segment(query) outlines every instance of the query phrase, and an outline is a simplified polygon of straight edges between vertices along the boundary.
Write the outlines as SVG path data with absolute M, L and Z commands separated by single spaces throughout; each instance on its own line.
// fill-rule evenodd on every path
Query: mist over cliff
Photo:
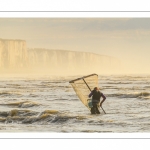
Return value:
M 100 55 L 92 53 L 86 52 L 71 51 L 65 50 L 54 50 L 38 48 L 32 49 L 27 48 L 26 43 L 26 41 L 22 40 L 6 40 L 0 39 L 0 72 L 7 72 L 11 73 L 17 72 L 17 73 L 21 72 L 26 73 L 35 73 L 40 74 L 42 73 L 56 75 L 74 75 L 78 74 L 97 73 L 114 73 L 118 72 L 121 66 L 120 65 L 121 62 L 116 58 L 109 56 Z

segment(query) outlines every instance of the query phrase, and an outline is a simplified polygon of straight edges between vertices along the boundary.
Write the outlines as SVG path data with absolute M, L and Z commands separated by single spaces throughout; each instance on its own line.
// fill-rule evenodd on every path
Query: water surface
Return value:
M 74 79 L 79 76 L 59 77 L 53 77 L 49 76 L 39 77 L 20 77 L 0 78 L 0 132 L 59 132 L 57 133 L 66 132 L 86 132 L 90 133 L 97 132 L 106 132 L 119 133 L 130 132 L 128 133 L 137 132 L 150 132 L 150 111 L 149 107 L 150 103 L 150 76 L 146 75 L 135 75 L 105 76 L 99 75 L 99 85 L 101 88 L 101 90 L 107 98 L 103 105 L 103 107 L 107 114 L 104 114 L 100 108 L 101 115 L 91 115 L 89 111 L 81 102 L 76 95 L 74 91 L 69 83 L 70 80 Z

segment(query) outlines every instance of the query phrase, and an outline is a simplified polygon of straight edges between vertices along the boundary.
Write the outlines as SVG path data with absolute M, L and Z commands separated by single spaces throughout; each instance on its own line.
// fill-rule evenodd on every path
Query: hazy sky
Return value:
M 27 19 L 29 18 L 0 18 L 0 38 L 5 39 L 22 39 L 27 41 L 27 48 L 38 48 L 57 49 L 77 51 L 86 51 L 100 54 L 105 55 L 113 56 L 118 58 L 125 64 L 126 64 L 130 72 L 145 73 L 150 73 L 150 66 L 149 68 L 150 60 L 150 18 L 79 18 L 81 19 L 75 18 L 36 18 L 38 19 L 33 18 Z

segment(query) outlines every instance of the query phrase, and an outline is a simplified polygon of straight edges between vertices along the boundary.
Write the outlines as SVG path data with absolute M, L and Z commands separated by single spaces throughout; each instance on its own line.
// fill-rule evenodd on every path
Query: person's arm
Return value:
M 100 106 L 101 107 L 103 102 L 107 99 L 106 98 L 102 92 L 102 94 L 103 100 L 101 101 Z
M 90 95 L 89 93 L 89 98 L 93 95 L 93 91 L 91 91 Z

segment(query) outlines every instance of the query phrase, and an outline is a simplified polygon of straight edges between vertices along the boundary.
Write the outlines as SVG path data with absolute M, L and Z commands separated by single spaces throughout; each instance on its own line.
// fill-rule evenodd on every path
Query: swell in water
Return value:
M 103 104 L 103 108 L 106 112 L 106 115 L 101 108 L 100 111 L 100 115 L 91 115 L 89 110 L 84 106 L 76 95 L 68 81 L 79 77 L 61 77 L 53 78 L 46 76 L 48 77 L 28 78 L 21 78 L 1 79 L 0 82 L 0 132 L 34 132 L 38 131 L 43 132 L 102 132 L 111 132 L 115 133 L 122 132 L 150 132 L 149 123 L 150 117 L 149 113 L 150 97 L 150 77 L 148 76 L 145 77 L 141 76 L 99 76 L 99 85 L 102 91 L 107 98 Z
M 142 98 L 140 99 L 144 98 L 147 98 L 148 99 L 150 95 L 150 93 L 146 92 L 136 92 L 132 93 L 120 93 L 108 94 L 105 96 L 112 97 L 125 98 Z

